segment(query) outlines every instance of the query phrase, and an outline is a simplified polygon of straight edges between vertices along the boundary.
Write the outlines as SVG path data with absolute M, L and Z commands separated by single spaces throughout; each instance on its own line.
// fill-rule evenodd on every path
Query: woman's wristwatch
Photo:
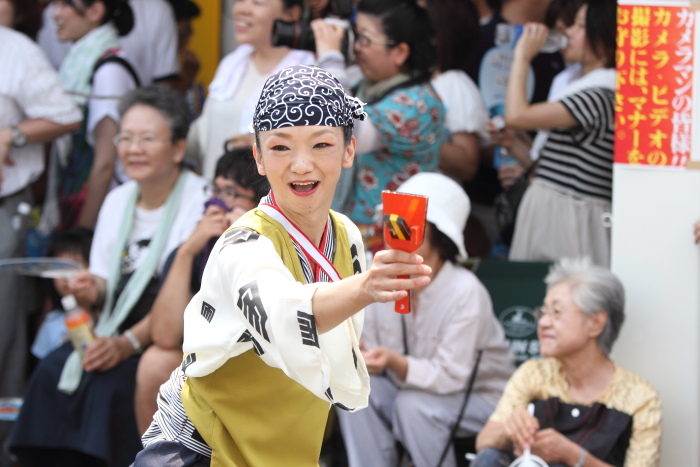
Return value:
M 137 354 L 141 353 L 143 351 L 143 347 L 141 342 L 139 340 L 131 331 L 132 330 L 126 330 L 123 334 L 130 342 L 134 350 L 134 353 Z

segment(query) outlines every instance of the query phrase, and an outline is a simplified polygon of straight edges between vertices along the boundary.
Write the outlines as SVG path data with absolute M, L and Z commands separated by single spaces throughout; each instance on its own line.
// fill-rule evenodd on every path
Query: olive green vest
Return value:
M 212 449 L 211 467 L 308 466 L 317 466 L 330 403 L 317 397 L 311 392 L 287 376 L 282 370 L 268 366 L 252 349 L 231 359 L 211 374 L 201 377 L 190 377 L 186 380 L 181 396 L 186 413 L 204 440 Z M 235 227 L 248 227 L 271 240 L 283 262 L 297 281 L 306 283 L 296 250 L 286 230 L 277 222 L 258 210 L 252 210 L 236 222 Z M 331 210 L 331 217 L 336 235 L 335 267 L 342 278 L 354 275 L 347 231 L 342 221 Z

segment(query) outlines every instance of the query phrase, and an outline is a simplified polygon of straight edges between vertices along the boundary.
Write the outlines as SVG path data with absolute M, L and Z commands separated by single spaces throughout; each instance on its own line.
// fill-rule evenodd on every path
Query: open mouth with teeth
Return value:
M 293 191 L 299 194 L 304 194 L 304 195 L 313 193 L 317 187 L 319 183 L 318 181 L 307 181 L 303 182 L 295 182 L 289 183 Z

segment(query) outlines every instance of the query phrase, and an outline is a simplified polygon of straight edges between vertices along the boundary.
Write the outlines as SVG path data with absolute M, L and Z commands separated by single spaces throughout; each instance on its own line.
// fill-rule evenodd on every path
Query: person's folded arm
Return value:
M 478 169 L 479 163 L 479 138 L 477 134 L 464 132 L 457 132 L 451 134 L 451 141 L 442 143 L 439 165 L 439 168 L 446 173 L 456 177 L 461 180 L 469 181 L 473 179 Z

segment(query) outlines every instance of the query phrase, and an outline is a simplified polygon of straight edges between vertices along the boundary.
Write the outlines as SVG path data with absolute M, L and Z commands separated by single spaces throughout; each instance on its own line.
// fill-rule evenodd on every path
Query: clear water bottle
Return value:
M 510 154 L 508 150 L 500 145 L 495 145 L 495 148 L 493 160 L 493 168 L 498 169 L 501 167 L 510 165 L 515 166 L 520 165 L 517 159 Z M 505 120 L 502 114 L 504 109 L 500 105 L 500 107 L 492 109 L 492 115 L 491 121 L 494 127 L 499 131 L 504 130 L 506 125 Z
M 513 48 L 523 31 L 523 25 L 513 25 L 506 23 L 500 23 L 496 25 L 495 38 L 495 44 L 499 47 L 508 47 Z M 568 38 L 566 35 L 551 31 L 545 43 L 540 50 L 541 53 L 553 53 L 563 49 L 568 45 Z
M 93 323 L 90 314 L 79 306 L 75 297 L 69 294 L 61 298 L 61 303 L 66 313 L 65 322 L 73 346 L 82 358 L 86 350 L 95 339 L 93 331 Z
M 11 217 L 11 226 L 16 233 L 18 240 L 22 243 L 24 243 L 28 229 L 29 229 L 31 220 L 30 216 L 32 208 L 30 204 L 26 202 L 20 202 L 17 206 L 17 212 Z

